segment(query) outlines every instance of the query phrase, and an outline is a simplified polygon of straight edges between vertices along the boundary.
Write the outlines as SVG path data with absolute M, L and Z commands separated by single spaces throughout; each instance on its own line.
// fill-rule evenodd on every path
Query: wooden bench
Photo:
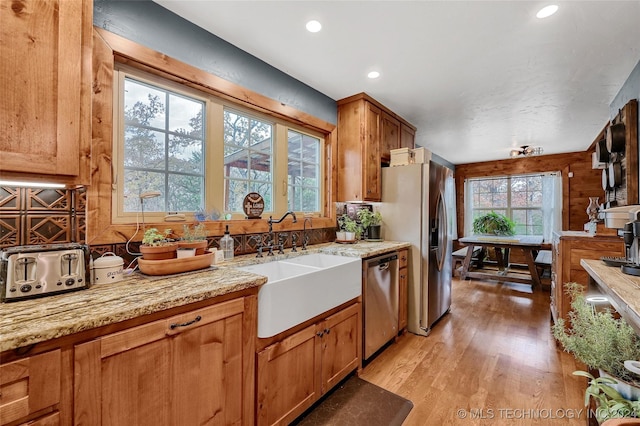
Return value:
M 540 250 L 534 261 L 539 275 L 541 284 L 551 286 L 551 272 L 552 258 L 552 254 L 551 250 Z
M 453 276 L 459 276 L 458 270 L 462 265 L 466 257 L 469 246 L 467 246 L 453 252 L 452 255 L 452 270 Z M 473 249 L 472 259 L 472 263 L 477 263 L 479 260 L 478 256 L 479 256 L 481 251 L 481 247 L 475 247 L 475 245 Z

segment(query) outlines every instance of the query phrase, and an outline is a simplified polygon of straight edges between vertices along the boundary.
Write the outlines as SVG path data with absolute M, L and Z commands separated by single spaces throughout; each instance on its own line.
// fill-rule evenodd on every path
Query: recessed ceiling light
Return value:
M 320 31 L 322 27 L 321 23 L 315 20 L 312 20 L 306 23 L 306 29 L 310 32 L 315 33 Z
M 376 78 L 380 77 L 380 72 L 376 71 L 372 71 L 367 74 L 368 78 L 372 79 L 376 79 Z
M 556 13 L 558 9 L 558 5 L 548 5 L 541 9 L 536 15 L 536 17 L 541 19 L 544 18 L 548 17 Z

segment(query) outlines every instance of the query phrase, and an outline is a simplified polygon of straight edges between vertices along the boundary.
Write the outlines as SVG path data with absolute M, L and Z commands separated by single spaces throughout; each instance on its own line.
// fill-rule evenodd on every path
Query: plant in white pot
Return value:
M 338 224 L 338 230 L 336 233 L 336 239 L 339 241 L 355 241 L 356 237 L 356 232 L 358 231 L 359 227 L 357 222 L 349 217 L 346 213 L 337 218 Z
M 208 245 L 208 241 L 206 239 L 207 231 L 205 226 L 202 222 L 192 227 L 183 224 L 183 234 L 181 238 L 178 242 L 178 249 L 183 248 L 195 249 L 195 255 L 204 255 Z
M 565 288 L 572 300 L 571 306 L 573 310 L 569 312 L 569 325 L 563 319 L 559 319 L 552 327 L 553 335 L 562 345 L 565 351 L 572 353 L 574 357 L 592 369 L 598 369 L 601 376 L 613 378 L 617 383 L 611 385 L 624 397 L 629 400 L 640 400 L 640 376 L 632 372 L 624 366 L 626 360 L 640 360 L 640 339 L 633 328 L 621 318 L 617 318 L 610 309 L 597 310 L 586 299 L 584 287 L 577 283 L 566 283 Z

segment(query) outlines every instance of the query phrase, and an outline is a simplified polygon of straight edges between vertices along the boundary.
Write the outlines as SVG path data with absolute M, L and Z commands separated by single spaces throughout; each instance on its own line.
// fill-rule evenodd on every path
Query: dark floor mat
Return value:
M 413 407 L 412 402 L 393 393 L 379 387 L 356 376 L 353 376 L 339 386 L 308 413 L 304 415 L 293 423 L 294 425 L 307 426 L 333 425 L 338 426 L 390 426 L 401 425 Z

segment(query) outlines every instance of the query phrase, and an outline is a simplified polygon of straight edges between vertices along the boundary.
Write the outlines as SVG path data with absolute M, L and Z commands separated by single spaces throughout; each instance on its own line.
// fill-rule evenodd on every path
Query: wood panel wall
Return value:
M 457 213 L 458 235 L 464 236 L 464 180 L 470 178 L 499 176 L 560 171 L 562 175 L 563 187 L 563 206 L 562 213 L 563 219 L 562 230 L 583 230 L 583 226 L 588 220 L 586 209 L 589 202 L 589 197 L 598 197 L 602 200 L 604 196 L 604 192 L 602 188 L 602 172 L 598 169 L 592 169 L 592 157 L 593 149 L 583 152 L 579 152 L 510 159 L 495 161 L 464 164 L 456 166 L 455 174 L 456 178 Z M 572 177 L 568 177 L 570 173 L 574 173 Z

